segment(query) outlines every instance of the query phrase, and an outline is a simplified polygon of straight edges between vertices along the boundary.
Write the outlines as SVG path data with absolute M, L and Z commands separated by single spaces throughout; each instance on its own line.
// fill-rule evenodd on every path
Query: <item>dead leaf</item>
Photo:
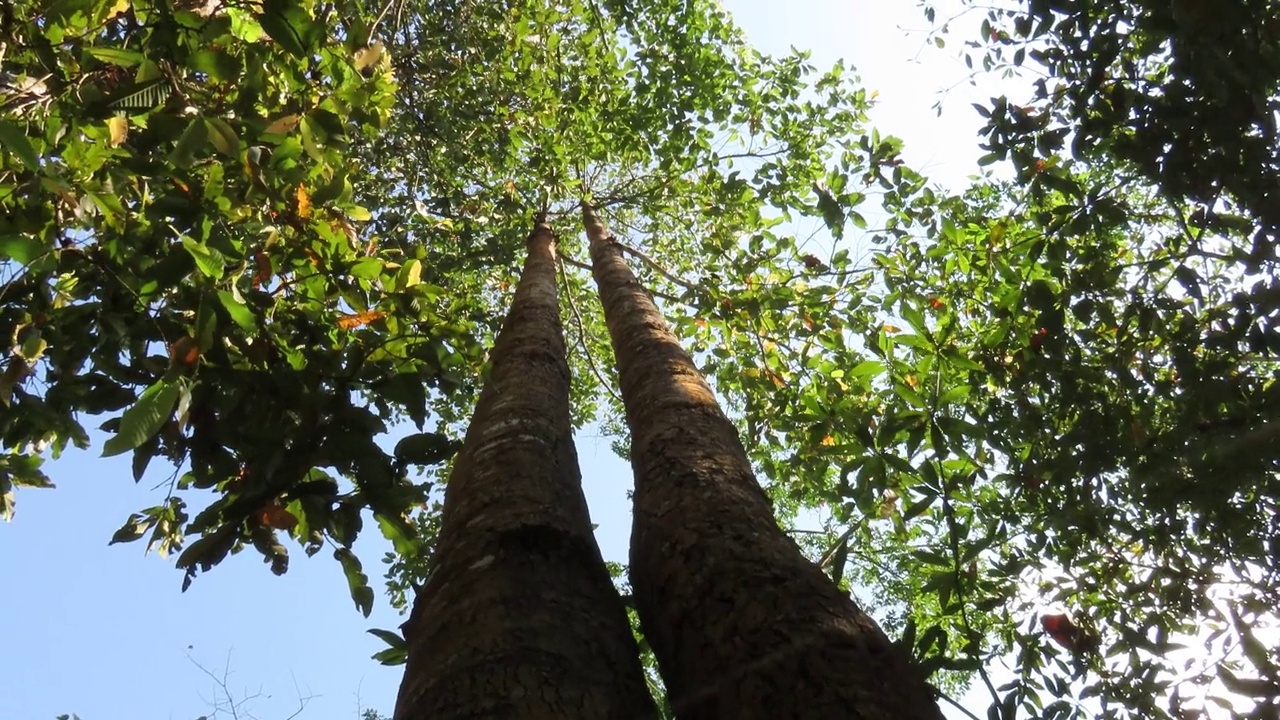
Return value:
M 346 315 L 339 318 L 337 322 L 338 327 L 344 330 L 349 330 L 366 325 L 386 317 L 387 313 L 383 311 L 378 311 L 370 310 L 364 312 Z
M 106 123 L 109 133 L 109 145 L 112 147 L 117 147 L 123 143 L 127 136 L 128 128 L 128 120 L 123 116 L 116 115 L 109 118 Z
M 291 114 L 280 117 L 271 123 L 264 131 L 265 134 L 286 134 L 296 129 L 300 122 L 301 116 L 296 114 Z

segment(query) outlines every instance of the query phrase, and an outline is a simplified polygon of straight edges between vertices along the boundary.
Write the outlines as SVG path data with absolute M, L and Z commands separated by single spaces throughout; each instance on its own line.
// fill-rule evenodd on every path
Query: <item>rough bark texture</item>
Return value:
M 649 295 L 626 267 L 618 247 L 589 207 L 583 206 L 595 276 L 615 351 L 631 437 L 635 488 L 630 571 L 635 600 L 645 634 L 656 655 L 675 712 L 680 719 L 779 720 L 794 718 L 940 720 L 942 716 L 930 691 L 903 651 L 808 559 L 777 525 L 770 502 L 757 482 L 735 428 L 725 416 L 704 379 L 669 329 Z
M 568 370 L 557 299 L 554 238 L 549 227 L 539 221 L 529 241 L 529 255 L 512 306 L 492 353 L 492 369 L 447 487 L 437 564 L 404 626 L 409 656 L 394 715 L 397 720 L 456 718 L 654 718 L 657 714 L 644 680 L 622 603 L 612 584 L 594 538 L 571 437 Z

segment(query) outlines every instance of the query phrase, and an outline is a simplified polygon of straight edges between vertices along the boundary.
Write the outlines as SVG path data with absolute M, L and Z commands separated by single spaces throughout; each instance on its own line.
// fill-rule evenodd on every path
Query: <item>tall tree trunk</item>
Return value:
M 624 264 L 620 250 L 588 205 L 583 212 L 596 279 L 616 357 L 631 439 L 631 455 L 635 478 L 633 531 L 631 541 L 631 581 L 642 626 L 656 656 L 675 712 L 682 720 L 715 718 L 725 720 L 806 718 L 938 720 L 942 717 L 927 685 L 904 652 L 809 560 L 777 525 L 770 502 L 757 482 L 735 428 L 721 410 L 707 383 L 667 326 L 651 298 Z
M 528 259 L 509 314 L 492 351 L 492 368 L 446 490 L 436 565 L 404 626 L 409 655 L 395 710 L 396 720 L 452 718 L 653 718 L 657 714 L 646 686 L 621 599 L 615 591 L 594 538 L 571 436 L 568 369 L 559 314 L 555 268 L 555 237 L 540 217 L 529 239 Z

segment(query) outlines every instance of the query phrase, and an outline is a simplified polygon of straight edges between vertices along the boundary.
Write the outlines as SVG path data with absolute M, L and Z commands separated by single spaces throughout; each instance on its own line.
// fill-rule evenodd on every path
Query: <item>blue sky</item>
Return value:
M 140 485 L 132 482 L 127 458 L 100 459 L 98 443 L 90 452 L 71 452 L 47 468 L 59 489 L 19 492 L 15 521 L 0 529 L 0 613 L 5 626 L 0 655 L 0 720 L 49 720 L 61 713 L 77 713 L 85 720 L 190 720 L 213 713 L 212 703 L 223 693 L 187 656 L 219 675 L 229 669 L 228 685 L 238 700 L 252 695 L 240 715 L 275 720 L 290 717 L 302 697 L 310 699 L 300 718 L 356 718 L 362 707 L 391 713 L 401 668 L 384 668 L 368 658 L 383 645 L 364 631 L 371 627 L 394 628 L 401 619 L 380 597 L 369 620 L 354 610 L 339 566 L 325 551 L 310 559 L 294 547 L 288 574 L 275 578 L 252 550 L 230 559 L 180 593 L 182 574 L 158 556 L 143 557 L 141 545 L 106 546 L 110 536 L 131 512 L 162 500 L 164 475 L 158 462 Z M 854 65 L 865 86 L 880 93 L 873 118 L 882 131 L 906 139 L 905 160 L 937 181 L 958 188 L 975 169 L 977 117 L 969 104 L 991 95 L 964 85 L 965 70 L 953 51 L 926 44 L 924 19 L 915 3 L 861 0 L 729 0 L 725 3 L 758 49 L 782 54 L 792 46 L 813 50 L 813 61 L 821 67 L 841 58 Z M 607 443 L 586 433 L 577 440 L 585 486 L 605 558 L 625 562 L 630 516 L 625 494 L 631 483 L 630 468 L 613 456 Z M 356 547 L 377 589 L 384 543 L 370 526 Z M 942 119 L 931 109 L 940 89 L 952 87 Z

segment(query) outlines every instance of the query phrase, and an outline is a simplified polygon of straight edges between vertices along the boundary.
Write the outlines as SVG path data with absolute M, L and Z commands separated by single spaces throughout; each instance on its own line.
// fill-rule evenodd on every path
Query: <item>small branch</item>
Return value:
M 614 239 L 622 251 L 637 258 L 654 271 L 669 281 L 691 292 L 697 292 L 702 288 L 674 275 L 667 270 L 651 257 L 643 252 L 620 242 Z
M 939 697 L 947 702 L 973 720 L 982 720 L 978 716 L 973 713 L 947 694 L 935 687 L 935 691 L 938 693 Z
M 571 293 L 566 292 L 565 296 L 568 303 L 578 331 L 580 345 L 589 367 L 601 386 L 607 389 L 610 394 L 620 405 L 624 401 L 613 387 L 613 383 L 606 379 L 596 364 L 586 341 L 587 335 L 584 322 Z M 570 260 L 557 251 L 557 256 L 561 261 L 560 268 L 562 285 L 567 289 L 568 284 L 567 277 L 564 267 L 564 262 Z M 573 265 L 582 267 L 581 263 L 572 260 Z
M 583 270 L 590 272 L 593 268 L 589 265 L 576 260 L 563 254 L 558 254 L 558 257 L 565 263 Z
M 819 568 L 825 572 L 828 568 L 834 556 L 836 550 L 842 543 L 847 543 L 859 526 L 855 525 L 851 525 L 823 554 L 818 563 Z

